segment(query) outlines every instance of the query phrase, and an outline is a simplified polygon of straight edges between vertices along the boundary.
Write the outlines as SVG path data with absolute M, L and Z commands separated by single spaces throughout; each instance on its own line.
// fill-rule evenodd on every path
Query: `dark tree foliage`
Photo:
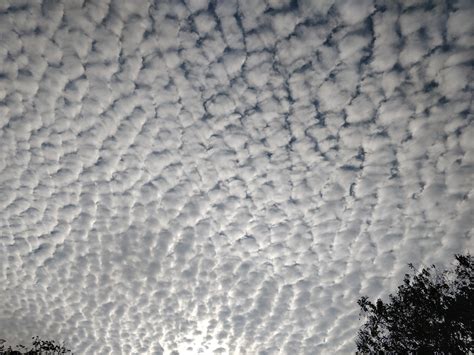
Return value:
M 38 337 L 33 337 L 32 345 L 28 348 L 22 344 L 16 345 L 13 349 L 10 345 L 7 349 L 4 345 L 5 340 L 0 339 L 0 355 L 6 355 L 51 355 L 64 354 L 71 353 L 71 350 L 67 349 L 64 345 L 59 344 L 53 340 L 42 340 Z
M 469 255 L 455 255 L 456 265 L 453 269 L 439 272 L 434 265 L 417 273 L 413 265 L 409 264 L 412 274 L 406 274 L 402 285 L 398 287 L 397 294 L 389 296 L 389 302 L 385 303 L 379 298 L 374 305 L 366 296 L 359 299 L 358 303 L 361 308 L 361 314 L 365 314 L 366 322 L 359 331 L 356 342 L 358 353 L 378 353 L 457 354 L 466 354 L 474 351 L 474 281 L 474 258 Z

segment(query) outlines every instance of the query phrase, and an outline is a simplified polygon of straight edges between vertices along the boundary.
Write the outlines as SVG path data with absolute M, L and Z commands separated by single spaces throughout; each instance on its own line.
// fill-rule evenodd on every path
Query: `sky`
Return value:
M 451 264 L 454 253 L 473 252 L 474 125 L 473 116 L 474 3 L 470 1 L 274 0 L 155 0 L 1 0 L 0 15 L 0 338 L 23 342 L 35 335 L 66 342 L 76 354 L 348 354 L 355 351 L 355 336 L 360 323 L 357 299 L 364 295 L 374 299 L 395 292 L 411 262 L 417 267 Z

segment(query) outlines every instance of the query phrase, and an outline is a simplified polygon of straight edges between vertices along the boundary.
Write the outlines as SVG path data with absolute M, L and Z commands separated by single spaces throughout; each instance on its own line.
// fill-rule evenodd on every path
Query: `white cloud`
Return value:
M 373 1 L 184 1 L 147 1 L 40 2 L 24 0 L 0 3 L 0 156 L 0 321 L 1 337 L 20 342 L 34 335 L 67 341 L 76 353 L 130 354 L 215 353 L 352 353 L 358 324 L 356 299 L 365 294 L 377 298 L 395 290 L 410 262 L 417 264 L 446 263 L 454 253 L 472 249 L 472 168 L 473 156 L 469 64 L 472 60 L 472 6 L 467 0 L 448 7 L 436 1 L 428 12 L 422 2 L 380 4 Z
M 340 0 L 342 1 L 338 1 L 338 9 L 340 13 L 341 20 L 345 22 L 349 25 L 354 25 L 363 20 L 366 19 L 373 10 L 373 0 L 359 0 L 348 2 Z

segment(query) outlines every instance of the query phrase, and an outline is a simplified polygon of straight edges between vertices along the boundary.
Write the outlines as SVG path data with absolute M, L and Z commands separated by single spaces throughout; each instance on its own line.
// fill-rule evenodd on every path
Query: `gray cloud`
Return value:
M 0 306 L 2 337 L 21 342 L 34 335 L 68 341 L 77 353 L 124 354 L 196 353 L 281 354 L 347 353 L 354 350 L 354 336 L 359 324 L 356 300 L 362 295 L 381 297 L 394 290 L 406 271 L 406 264 L 444 264 L 455 253 L 472 249 L 472 180 L 474 156 L 472 114 L 473 5 L 468 1 L 261 1 L 49 1 L 10 0 L 0 4 Z

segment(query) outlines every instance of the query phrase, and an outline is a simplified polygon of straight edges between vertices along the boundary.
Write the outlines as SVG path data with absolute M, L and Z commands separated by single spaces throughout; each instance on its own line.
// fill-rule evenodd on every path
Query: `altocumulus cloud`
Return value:
M 0 7 L 0 336 L 19 342 L 35 335 L 67 341 L 77 353 L 100 354 L 222 353 L 237 354 L 327 354 L 352 352 L 359 322 L 356 301 L 363 293 L 376 298 L 394 290 L 406 271 L 406 262 L 418 264 L 445 263 L 456 253 L 472 249 L 474 134 L 472 110 L 474 11 L 473 1 L 389 1 L 249 0 L 235 1 L 3 0 Z

